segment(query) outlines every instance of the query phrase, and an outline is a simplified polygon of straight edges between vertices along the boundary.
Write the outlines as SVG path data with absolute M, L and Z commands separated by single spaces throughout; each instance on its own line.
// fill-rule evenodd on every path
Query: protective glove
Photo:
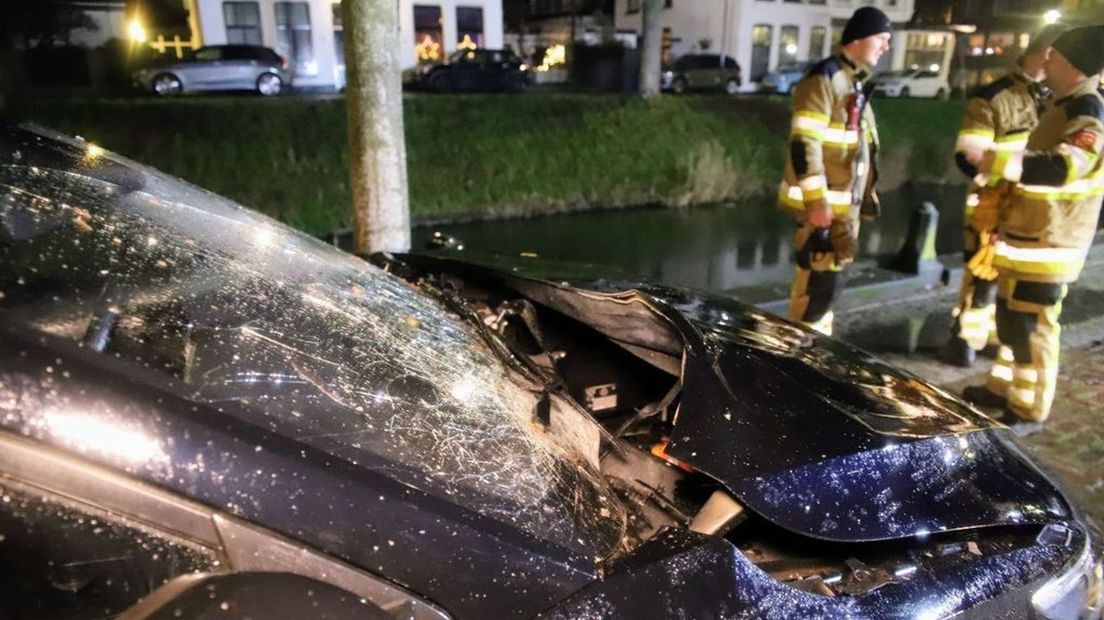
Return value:
M 990 175 L 996 162 L 997 154 L 995 150 L 986 150 L 983 154 L 977 165 L 978 173 L 984 175 Z
M 967 268 L 974 277 L 983 280 L 991 281 L 997 278 L 998 273 L 993 264 L 996 251 L 996 247 L 993 241 L 993 236 L 989 230 L 983 230 L 980 234 L 980 245 L 977 251 L 967 263 Z
M 805 209 L 808 220 L 815 228 L 825 228 L 829 227 L 833 216 L 831 208 L 825 199 L 821 198 L 805 202 Z
M 1009 175 L 1009 163 L 1013 156 L 1009 150 L 1002 151 L 986 150 L 978 164 L 979 175 L 976 181 L 993 188 L 1007 180 L 1018 181 L 1020 174 Z
M 832 220 L 829 234 L 833 250 L 837 263 L 841 263 L 850 262 L 854 260 L 856 253 L 856 242 L 853 225 L 848 221 L 840 219 Z
M 1001 209 L 1007 196 L 1009 184 L 1005 183 L 993 188 L 979 188 L 978 193 L 979 201 L 977 206 L 974 210 L 970 220 L 970 227 L 977 231 L 992 231 L 996 230 L 999 222 Z

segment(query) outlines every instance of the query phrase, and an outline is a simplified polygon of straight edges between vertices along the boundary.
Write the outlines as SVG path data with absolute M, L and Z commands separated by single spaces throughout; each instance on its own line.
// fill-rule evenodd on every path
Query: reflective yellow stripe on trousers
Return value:
M 849 191 L 823 190 L 823 196 L 831 207 L 834 215 L 844 217 L 849 216 L 852 206 L 852 196 Z M 796 210 L 803 210 L 805 206 L 805 193 L 800 186 L 791 186 L 783 183 L 780 193 L 779 200 L 788 206 Z
M 1014 355 L 1010 346 L 1002 345 L 999 349 L 995 363 L 991 370 L 986 383 L 986 388 L 991 392 L 998 395 L 1003 396 L 1007 395 L 1010 386 L 1013 380 L 1013 373 Z

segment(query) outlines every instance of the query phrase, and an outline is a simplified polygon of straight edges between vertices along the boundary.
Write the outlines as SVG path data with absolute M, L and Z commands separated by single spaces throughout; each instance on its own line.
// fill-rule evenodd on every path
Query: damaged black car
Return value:
M 1005 429 L 947 393 L 867 354 L 732 300 L 609 278 L 598 270 L 531 260 L 430 254 L 351 256 L 226 200 L 85 143 L 35 128 L 0 126 L 0 541 L 0 618 L 176 617 L 366 618 L 1077 618 L 1099 613 L 1100 584 L 1085 525 L 1077 510 Z

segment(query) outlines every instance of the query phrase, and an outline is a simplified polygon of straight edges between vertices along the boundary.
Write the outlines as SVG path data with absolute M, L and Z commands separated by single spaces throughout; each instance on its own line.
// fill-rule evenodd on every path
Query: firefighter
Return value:
M 875 7 L 862 7 L 854 12 L 843 30 L 838 53 L 814 65 L 795 87 L 793 93 L 794 109 L 787 160 L 779 197 L 780 207 L 795 214 L 797 225 L 795 244 L 797 266 L 790 294 L 789 317 L 825 334 L 831 334 L 833 317 L 832 304 L 841 292 L 844 267 L 853 261 L 856 250 L 860 213 L 870 218 L 877 214 L 878 206 L 874 185 L 877 176 L 875 158 L 878 140 L 873 113 L 867 102 L 869 93 L 865 85 L 873 66 L 889 48 L 892 26 L 886 15 Z
M 1042 82 L 1045 76 L 1044 64 L 1050 53 L 1052 43 L 1066 28 L 1055 24 L 1044 29 L 1035 36 L 1015 68 L 1006 75 L 990 84 L 969 100 L 956 144 L 955 161 L 961 171 L 971 180 L 978 174 L 977 167 L 987 149 L 1015 151 L 1023 150 L 1030 132 L 1037 125 L 1039 110 L 1048 91 Z M 977 352 L 995 338 L 996 273 L 991 266 L 979 268 L 970 261 L 980 252 L 993 252 L 990 242 L 995 233 L 995 221 L 987 222 L 1005 196 L 1005 187 L 986 188 L 971 184 L 967 196 L 964 217 L 964 268 L 958 304 L 953 311 L 954 323 L 946 353 L 947 361 L 958 366 L 969 367 L 974 363 Z M 972 221 L 976 211 L 979 221 Z
M 999 342 L 1011 348 L 1011 359 L 999 357 L 985 385 L 966 388 L 964 397 L 986 407 L 1004 407 L 1002 420 L 1020 434 L 1036 432 L 1050 413 L 1058 371 L 1061 306 L 1069 285 L 1078 278 L 1096 229 L 1104 193 L 1104 98 L 1099 91 L 1099 74 L 1104 67 L 1104 24 L 1068 30 L 1054 41 L 1052 53 L 1046 64 L 1047 84 L 1055 93 L 1021 153 L 988 149 L 979 164 L 979 184 L 1014 183 L 1012 194 L 999 213 L 998 240 L 993 263 L 998 271 L 996 320 Z

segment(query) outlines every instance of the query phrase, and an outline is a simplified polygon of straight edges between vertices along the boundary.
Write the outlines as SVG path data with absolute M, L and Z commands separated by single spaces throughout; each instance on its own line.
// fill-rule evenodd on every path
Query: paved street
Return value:
M 1066 490 L 1085 511 L 1096 529 L 1096 543 L 1104 542 L 1104 384 L 1104 261 L 1098 253 L 1086 267 L 1079 282 L 1072 287 L 1063 310 L 1062 358 L 1057 395 L 1051 418 L 1042 432 L 1022 440 L 1062 482 Z M 836 319 L 840 336 L 957 394 L 966 385 L 983 383 L 992 360 L 982 357 L 972 369 L 954 368 L 939 361 L 939 353 L 950 326 L 949 311 L 955 299 L 955 291 L 949 287 L 927 295 L 909 297 L 845 312 Z M 911 329 L 920 329 L 918 348 L 912 353 L 905 351 L 900 335 Z

